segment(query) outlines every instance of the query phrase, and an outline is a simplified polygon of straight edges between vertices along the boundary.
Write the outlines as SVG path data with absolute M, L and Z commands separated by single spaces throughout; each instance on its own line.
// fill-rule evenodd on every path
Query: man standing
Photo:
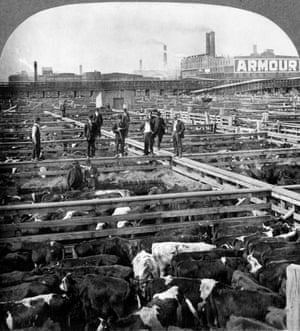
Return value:
M 174 154 L 179 157 L 182 157 L 182 139 L 184 138 L 184 134 L 185 128 L 184 124 L 179 118 L 179 114 L 176 114 L 174 118 L 173 127 L 173 134 L 172 134 L 174 150 Z
M 84 127 L 84 134 L 87 140 L 88 145 L 87 150 L 87 156 L 90 157 L 94 157 L 96 148 L 95 146 L 96 132 L 96 126 L 94 122 L 92 121 L 93 119 L 93 115 L 90 115 L 87 122 Z
M 82 171 L 80 165 L 78 161 L 76 161 L 78 160 L 74 161 L 72 167 L 69 171 L 67 175 L 67 185 L 69 190 L 78 190 L 82 188 L 84 183 Z
M 92 121 L 95 123 L 96 131 L 96 136 L 102 137 L 101 136 L 101 128 L 103 124 L 103 118 L 100 112 L 99 108 L 96 108 L 94 115 L 93 113 L 93 117 Z M 103 109 L 103 107 L 100 108 Z
M 156 118 L 155 116 L 154 119 L 154 125 L 153 142 L 153 146 L 156 135 L 158 138 L 157 143 L 157 147 L 159 151 L 163 135 L 165 134 L 165 131 L 166 127 L 164 119 L 161 116 L 161 114 L 158 110 Z
M 64 101 L 61 105 L 62 118 L 63 117 L 67 116 L 66 115 L 67 101 L 68 100 L 64 100 Z
M 113 125 L 112 130 L 114 132 L 115 136 L 115 142 L 116 156 L 124 156 L 125 138 L 125 125 L 123 121 L 122 114 L 119 114 L 117 119 Z
M 128 111 L 125 105 L 123 108 L 123 109 L 122 119 L 123 125 L 125 128 L 125 138 L 129 137 L 128 136 L 129 127 L 130 121 L 130 116 Z
M 37 117 L 34 122 L 32 129 L 32 141 L 33 145 L 32 160 L 36 160 L 38 161 L 40 157 L 41 147 L 41 134 L 40 127 L 39 122 L 40 124 L 40 119 L 41 118 Z
M 150 151 L 151 156 L 152 154 L 153 156 L 153 139 L 152 135 L 154 130 L 154 122 L 152 118 L 151 113 L 148 113 L 146 116 L 144 123 L 141 125 L 140 130 L 143 131 L 144 135 L 144 155 L 148 155 Z

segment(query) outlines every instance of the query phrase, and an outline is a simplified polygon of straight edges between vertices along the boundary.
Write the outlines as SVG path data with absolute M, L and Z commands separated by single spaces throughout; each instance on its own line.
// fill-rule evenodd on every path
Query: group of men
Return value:
M 162 139 L 167 129 L 166 124 L 159 111 L 155 110 L 149 112 L 145 117 L 145 119 L 141 125 L 140 128 L 144 136 L 144 155 L 153 155 L 153 149 L 156 137 L 157 137 L 157 149 L 160 150 Z M 94 157 L 96 149 L 96 138 L 101 136 L 101 128 L 103 124 L 103 118 L 101 112 L 104 108 L 96 108 L 94 112 L 90 114 L 84 126 L 84 135 L 87 141 L 87 157 Z M 128 136 L 130 121 L 130 116 L 128 110 L 124 106 L 122 114 L 119 114 L 111 129 L 115 135 L 115 146 L 116 156 L 125 156 L 125 140 Z M 182 157 L 182 140 L 184 136 L 185 127 L 183 122 L 179 119 L 179 114 L 176 114 L 172 125 L 172 136 L 175 156 Z M 41 153 L 41 140 L 40 119 L 38 116 L 34 122 L 32 129 L 32 137 L 33 147 L 32 160 L 39 160 Z
M 144 135 L 144 155 L 153 155 L 153 148 L 155 143 L 155 139 L 157 136 L 157 149 L 160 150 L 160 148 L 163 136 L 166 132 L 167 129 L 166 124 L 159 111 L 155 110 L 156 111 L 151 111 L 146 115 L 145 119 L 140 128 Z M 183 122 L 179 119 L 179 114 L 176 114 L 173 121 L 172 126 L 172 135 L 174 151 L 174 156 L 182 157 L 182 140 L 184 136 L 185 127 Z

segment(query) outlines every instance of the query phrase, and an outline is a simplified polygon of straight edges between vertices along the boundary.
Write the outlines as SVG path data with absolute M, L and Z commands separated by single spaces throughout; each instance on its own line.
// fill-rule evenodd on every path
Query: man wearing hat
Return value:
M 180 115 L 178 114 L 176 114 L 174 118 L 174 121 L 172 126 L 173 130 L 172 137 L 173 138 L 174 154 L 179 157 L 182 157 L 182 139 L 184 138 L 184 134 L 185 128 L 184 124 L 180 119 Z
M 154 145 L 154 140 L 156 136 L 158 137 L 157 142 L 157 147 L 159 151 L 163 135 L 165 134 L 165 131 L 166 127 L 164 119 L 161 117 L 161 113 L 158 111 L 157 111 L 153 121 L 154 123 L 154 130 L 152 138 L 153 138 L 153 143 Z
M 35 160 L 39 160 L 40 156 L 41 148 L 41 134 L 40 127 L 39 122 L 40 124 L 40 119 L 38 116 L 34 121 L 34 123 L 32 129 L 32 140 L 33 146 L 32 159 Z
M 72 167 L 69 171 L 67 175 L 67 185 L 69 190 L 76 190 L 81 189 L 84 183 L 82 170 L 81 169 L 79 162 L 76 160 L 72 163 Z

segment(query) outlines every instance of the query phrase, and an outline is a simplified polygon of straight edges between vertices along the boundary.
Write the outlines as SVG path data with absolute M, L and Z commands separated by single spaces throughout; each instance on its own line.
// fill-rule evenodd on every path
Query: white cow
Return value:
M 159 268 L 157 263 L 153 257 L 152 254 L 148 253 L 144 250 L 142 250 L 136 255 L 132 261 L 134 276 L 137 280 L 141 281 L 146 280 L 150 278 L 158 278 L 159 276 Z
M 170 242 L 165 242 L 161 243 L 152 243 L 152 254 L 154 258 L 158 264 L 160 271 L 160 277 L 164 276 L 165 274 L 166 267 L 170 265 L 173 256 L 179 253 L 190 252 L 208 251 L 213 249 L 217 246 L 202 242 L 198 243 Z

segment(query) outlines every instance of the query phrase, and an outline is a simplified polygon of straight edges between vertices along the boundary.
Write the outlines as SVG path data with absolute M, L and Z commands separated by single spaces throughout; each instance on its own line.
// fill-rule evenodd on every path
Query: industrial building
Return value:
M 276 55 L 272 49 L 268 49 L 259 54 L 256 45 L 253 46 L 253 53 L 247 56 L 226 57 L 222 56 L 216 56 L 215 37 L 215 32 L 208 32 L 206 35 L 206 53 L 204 54 L 194 55 L 183 58 L 181 62 L 181 79 L 192 78 L 230 79 L 244 80 L 251 79 L 269 79 L 285 77 L 298 76 L 299 74 L 299 57 L 281 55 Z

